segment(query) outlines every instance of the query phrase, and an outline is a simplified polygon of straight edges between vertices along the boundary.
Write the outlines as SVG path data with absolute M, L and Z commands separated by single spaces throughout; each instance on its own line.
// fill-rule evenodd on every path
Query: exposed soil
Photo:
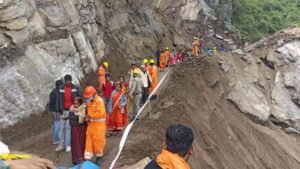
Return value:
M 147 116 L 142 123 L 138 123 L 133 129 L 118 163 L 118 167 L 132 164 L 148 156 L 154 157 L 159 153 L 162 144 L 164 140 L 165 130 L 169 125 L 176 123 L 183 123 L 193 128 L 195 136 L 195 155 L 189 160 L 192 168 L 219 169 L 227 168 L 234 169 L 248 168 L 251 169 L 295 169 L 300 167 L 300 158 L 299 137 L 294 135 L 289 135 L 285 133 L 272 123 L 268 122 L 264 125 L 258 124 L 243 114 L 235 107 L 219 94 L 220 87 L 226 88 L 227 83 L 227 78 L 217 63 L 215 59 L 205 59 L 201 60 L 194 60 L 183 64 L 175 69 L 169 82 L 168 87 L 152 112 L 152 117 Z M 213 79 L 218 79 L 216 83 L 212 83 Z
M 252 169 L 293 169 L 300 168 L 300 150 L 299 137 L 296 135 L 289 135 L 285 133 L 272 123 L 268 122 L 263 125 L 256 123 L 243 114 L 222 95 L 220 95 L 220 90 L 228 87 L 228 78 L 221 69 L 217 61 L 218 57 L 211 59 L 195 59 L 181 64 L 174 68 L 164 91 L 160 91 L 159 100 L 155 103 L 151 103 L 152 111 L 145 110 L 145 116 L 141 122 L 135 124 L 130 134 L 120 158 L 115 168 L 121 168 L 124 166 L 133 164 L 142 159 L 149 156 L 153 158 L 159 153 L 162 144 L 164 140 L 165 130 L 169 125 L 176 123 L 182 123 L 192 127 L 195 135 L 195 153 L 189 162 L 192 168 L 219 169 L 226 169 L 224 168 L 237 169 L 245 168 Z M 65 153 L 55 154 L 54 150 L 56 146 L 51 146 L 51 132 L 49 125 L 37 124 L 37 121 L 33 121 L 27 124 L 41 133 L 32 135 L 26 135 L 26 139 L 22 140 L 25 135 L 13 137 L 9 139 L 5 139 L 13 149 L 33 153 L 52 160 L 59 166 L 70 166 L 70 154 Z M 118 144 L 121 137 L 108 137 L 104 161 L 103 168 L 106 169 L 118 151 Z M 15 126 L 13 131 L 26 131 Z M 47 126 L 48 130 L 42 130 L 42 126 Z

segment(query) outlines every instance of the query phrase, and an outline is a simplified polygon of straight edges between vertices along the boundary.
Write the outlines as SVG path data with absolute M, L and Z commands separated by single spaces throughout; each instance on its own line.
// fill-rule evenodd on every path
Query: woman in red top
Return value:
M 111 94 L 115 88 L 114 82 L 111 79 L 110 75 L 108 74 L 105 75 L 106 80 L 103 85 L 102 88 L 102 92 L 105 105 L 107 105 L 107 103 L 111 95 Z
M 183 61 L 183 53 L 180 49 L 177 56 L 178 63 L 179 62 Z

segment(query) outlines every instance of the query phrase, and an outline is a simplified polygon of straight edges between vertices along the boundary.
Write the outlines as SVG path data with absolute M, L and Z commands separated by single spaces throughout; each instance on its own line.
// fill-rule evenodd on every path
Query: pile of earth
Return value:
M 286 133 L 279 128 L 269 120 L 262 124 L 257 123 L 246 115 L 242 114 L 238 107 L 225 97 L 227 92 L 231 87 L 229 85 L 230 77 L 224 73 L 222 66 L 219 62 L 229 54 L 223 53 L 214 58 L 196 59 L 182 64 L 175 69 L 169 81 L 166 89 L 156 104 L 151 112 L 146 115 L 142 122 L 138 123 L 133 129 L 118 163 L 117 168 L 133 164 L 142 159 L 149 156 L 153 158 L 160 152 L 165 134 L 165 129 L 170 125 L 176 123 L 182 123 L 192 128 L 195 136 L 195 154 L 189 161 L 192 168 L 206 168 L 215 169 L 226 168 L 237 169 L 244 168 L 259 169 L 263 168 L 274 169 L 287 169 L 300 167 L 300 151 L 299 136 Z

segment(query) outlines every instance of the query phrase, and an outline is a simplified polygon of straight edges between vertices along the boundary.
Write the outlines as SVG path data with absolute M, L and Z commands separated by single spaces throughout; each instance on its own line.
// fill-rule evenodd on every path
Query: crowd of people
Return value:
M 87 86 L 83 93 L 79 86 L 72 84 L 72 75 L 65 75 L 64 81 L 58 79 L 55 83 L 55 87 L 50 94 L 49 109 L 53 118 L 53 144 L 59 144 L 55 151 L 60 152 L 64 150 L 72 153 L 72 161 L 74 165 L 82 162 L 86 160 L 91 160 L 94 155 L 96 156 L 96 164 L 100 166 L 107 137 L 121 134 L 123 127 L 127 125 L 128 121 L 132 121 L 135 117 L 137 121 L 141 120 L 136 116 L 142 105 L 146 103 L 150 93 L 158 86 L 158 73 L 159 69 L 163 70 L 167 67 L 173 67 L 179 62 L 186 60 L 189 56 L 186 51 L 179 51 L 176 55 L 173 49 L 170 53 L 168 47 L 163 50 L 155 53 L 159 55 L 159 60 L 151 59 L 144 59 L 141 64 L 137 63 L 133 63 L 129 71 L 129 81 L 127 82 L 125 76 L 120 76 L 118 80 L 113 81 L 108 71 L 109 63 L 104 61 L 98 70 L 98 86 Z M 155 92 L 150 99 L 157 99 L 157 92 Z M 129 108 L 132 104 L 132 111 L 129 113 Z
M 167 47 L 162 50 L 156 50 L 156 60 L 152 58 L 146 58 L 140 63 L 133 63 L 128 73 L 129 77 L 128 83 L 123 75 L 116 81 L 112 80 L 109 71 L 109 63 L 104 61 L 98 70 L 98 86 L 87 86 L 83 93 L 78 85 L 72 84 L 72 75 L 65 75 L 64 81 L 60 80 L 55 82 L 55 87 L 50 94 L 49 109 L 53 118 L 53 144 L 59 144 L 55 151 L 59 152 L 64 150 L 72 153 L 72 161 L 74 165 L 78 164 L 86 160 L 91 160 L 95 154 L 96 160 L 95 164 L 100 166 L 106 142 L 106 137 L 116 135 L 120 135 L 124 127 L 128 122 L 133 120 L 140 121 L 139 117 L 136 116 L 142 105 L 146 103 L 147 99 L 157 99 L 157 92 L 153 93 L 153 97 L 149 98 L 149 94 L 154 91 L 158 84 L 158 75 L 159 69 L 163 71 L 167 67 L 174 67 L 178 63 L 188 60 L 190 57 L 187 51 L 178 50 L 176 53 L 174 49 L 171 50 Z M 203 54 L 204 46 L 204 41 L 201 35 L 198 37 L 194 37 L 192 56 L 196 57 Z M 208 48 L 208 56 L 215 54 L 217 50 L 214 46 L 212 49 Z M 219 50 L 224 51 L 224 46 L 222 45 Z M 128 110 L 132 105 L 132 111 Z
M 108 70 L 109 63 L 104 61 L 98 70 L 98 86 L 87 86 L 83 93 L 80 87 L 72 83 L 72 75 L 64 75 L 64 81 L 58 79 L 55 83 L 55 87 L 51 92 L 49 96 L 49 110 L 53 119 L 53 144 L 58 145 L 55 151 L 60 152 L 64 150 L 72 153 L 72 161 L 75 166 L 84 164 L 90 168 L 94 165 L 101 166 L 102 159 L 107 137 L 121 134 L 123 129 L 129 121 L 136 120 L 141 120 L 136 116 L 142 105 L 146 103 L 148 99 L 157 99 L 157 92 L 153 93 L 156 88 L 158 84 L 158 71 L 162 71 L 168 67 L 173 67 L 177 64 L 190 59 L 189 52 L 180 50 L 176 51 L 173 49 L 171 50 L 167 47 L 162 50 L 158 50 L 154 53 L 156 59 L 150 58 L 143 59 L 142 63 L 133 63 L 128 73 L 130 78 L 127 83 L 125 76 L 120 76 L 117 81 L 112 80 Z M 191 129 L 183 125 L 178 124 L 168 127 L 166 134 L 166 140 L 163 145 L 163 149 L 156 159 L 147 165 L 145 169 L 177 168 L 186 169 L 190 168 L 186 162 L 193 153 L 193 148 L 192 144 L 194 139 L 193 133 Z M 192 56 L 196 58 L 204 54 L 206 48 L 208 57 L 215 55 L 217 51 L 224 51 L 225 47 L 222 44 L 218 50 L 217 47 L 205 48 L 205 43 L 201 33 L 198 37 L 194 36 Z M 55 168 L 52 162 L 42 159 L 33 159 L 10 161 L 12 160 L 3 161 L 0 157 L 0 165 L 18 169 L 28 162 L 28 166 L 38 164 L 42 168 Z M 96 161 L 91 163 L 93 156 L 96 156 Z M 149 98 L 150 93 L 154 94 Z M 129 109 L 132 105 L 132 111 Z

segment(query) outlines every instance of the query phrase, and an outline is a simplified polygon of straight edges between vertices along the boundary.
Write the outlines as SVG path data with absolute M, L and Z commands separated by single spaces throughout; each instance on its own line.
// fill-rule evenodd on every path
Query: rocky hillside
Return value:
M 146 157 L 154 158 L 160 153 L 165 136 L 165 128 L 174 123 L 182 123 L 192 127 L 195 135 L 194 147 L 196 152 L 189 160 L 191 168 L 220 169 L 228 168 L 233 169 L 293 169 L 300 168 L 300 152 L 299 135 L 285 133 L 290 132 L 299 133 L 299 79 L 296 75 L 299 71 L 299 28 L 289 28 L 244 49 L 231 52 L 219 52 L 212 58 L 194 59 L 176 66 L 169 80 L 167 89 L 160 96 L 158 101 L 142 122 L 135 125 L 131 132 L 119 161 L 117 168 L 126 165 L 131 165 Z
M 19 118 L 26 117 L 33 113 L 39 113 L 43 111 L 48 101 L 48 94 L 53 87 L 54 81 L 61 78 L 68 73 L 73 75 L 75 84 L 79 82 L 85 75 L 96 70 L 101 59 L 105 56 L 110 61 L 118 60 L 133 61 L 141 57 L 152 56 L 157 48 L 166 46 L 184 49 L 191 49 L 192 37 L 201 31 L 206 34 L 208 38 L 224 32 L 223 23 L 215 17 L 215 13 L 209 5 L 215 8 L 219 5 L 219 1 L 189 0 L 180 0 L 176 1 L 166 0 L 155 0 L 151 1 L 135 0 L 118 1 L 98 0 L 1 0 L 0 4 L 0 76 L 1 80 L 0 85 L 0 128 L 17 122 Z M 217 35 L 219 45 L 224 38 L 234 47 L 232 40 L 226 39 L 226 35 Z M 209 39 L 207 44 L 212 44 Z

